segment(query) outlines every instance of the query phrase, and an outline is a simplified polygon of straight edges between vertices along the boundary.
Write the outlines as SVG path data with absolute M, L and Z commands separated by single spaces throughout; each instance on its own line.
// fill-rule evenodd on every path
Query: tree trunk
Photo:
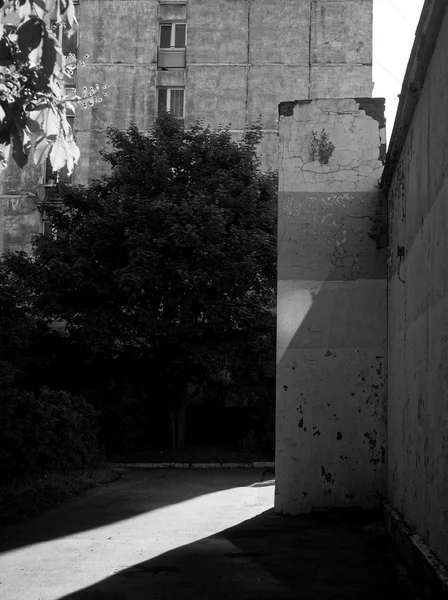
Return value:
M 182 406 L 178 411 L 177 416 L 177 431 L 176 450 L 181 451 L 185 450 L 186 426 L 185 419 L 186 407 Z
M 185 449 L 186 431 L 186 419 L 185 421 L 186 406 L 181 406 L 174 409 L 170 411 L 171 429 L 171 441 L 172 451 L 181 451 Z
M 175 452 L 176 448 L 176 434 L 175 419 L 174 412 L 170 411 L 171 432 L 171 446 L 172 452 Z

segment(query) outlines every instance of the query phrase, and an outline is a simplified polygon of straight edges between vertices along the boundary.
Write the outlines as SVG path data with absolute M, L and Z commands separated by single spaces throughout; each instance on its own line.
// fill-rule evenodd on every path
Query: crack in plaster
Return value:
M 379 155 L 383 132 L 378 133 L 378 150 L 370 144 L 370 129 L 377 128 L 378 122 L 364 112 L 353 109 L 345 111 L 332 111 L 314 103 L 312 112 L 318 112 L 311 117 L 307 111 L 294 113 L 294 122 L 283 134 L 284 141 L 282 150 L 281 175 L 283 189 L 307 188 L 311 191 L 332 191 L 343 186 L 350 191 L 364 191 L 375 188 L 382 172 L 383 165 Z M 336 149 L 328 164 L 320 165 L 319 161 L 309 160 L 304 157 L 310 157 L 310 133 L 318 125 L 324 125 L 331 139 L 336 145 Z M 359 127 L 359 120 L 366 121 L 370 125 Z

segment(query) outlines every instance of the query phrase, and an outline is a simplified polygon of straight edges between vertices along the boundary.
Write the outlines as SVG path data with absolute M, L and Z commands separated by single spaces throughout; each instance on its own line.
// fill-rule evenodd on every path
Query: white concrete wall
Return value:
M 385 204 L 377 185 L 383 166 L 380 157 L 384 151 L 384 100 L 360 99 L 328 99 L 283 103 L 280 107 L 279 192 L 277 388 L 276 512 L 293 514 L 323 507 L 350 506 L 372 507 L 378 504 L 379 494 L 385 493 L 386 423 L 386 267 Z M 310 152 L 312 130 L 320 136 L 324 129 L 335 149 L 326 165 L 312 159 Z
M 396 167 L 389 194 L 390 251 L 389 288 L 389 377 L 388 496 L 393 505 L 439 558 L 448 566 L 448 266 L 448 111 L 448 15 L 447 11 L 399 162 Z M 404 247 L 404 257 L 397 257 L 397 246 Z

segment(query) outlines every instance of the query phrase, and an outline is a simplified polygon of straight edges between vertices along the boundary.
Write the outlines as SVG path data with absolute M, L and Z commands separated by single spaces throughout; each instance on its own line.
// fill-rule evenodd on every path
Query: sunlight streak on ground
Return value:
M 216 492 L 146 512 L 96 528 L 36 544 L 31 544 L 0 554 L 0 576 L 2 597 L 9 600 L 23 600 L 27 598 L 38 598 L 42 600 L 57 600 L 68 594 L 96 583 L 124 569 L 180 547 L 210 536 L 258 515 L 274 505 L 274 486 L 254 487 L 250 485 Z

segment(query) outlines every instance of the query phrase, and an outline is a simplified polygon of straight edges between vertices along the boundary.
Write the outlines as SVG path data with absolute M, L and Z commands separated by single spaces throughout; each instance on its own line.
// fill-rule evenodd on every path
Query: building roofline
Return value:
M 426 74 L 436 45 L 444 17 L 448 7 L 446 0 L 426 0 L 422 10 L 421 16 L 415 34 L 415 39 L 404 78 L 398 107 L 387 154 L 381 182 L 383 190 L 387 193 L 403 148 L 424 83 Z

